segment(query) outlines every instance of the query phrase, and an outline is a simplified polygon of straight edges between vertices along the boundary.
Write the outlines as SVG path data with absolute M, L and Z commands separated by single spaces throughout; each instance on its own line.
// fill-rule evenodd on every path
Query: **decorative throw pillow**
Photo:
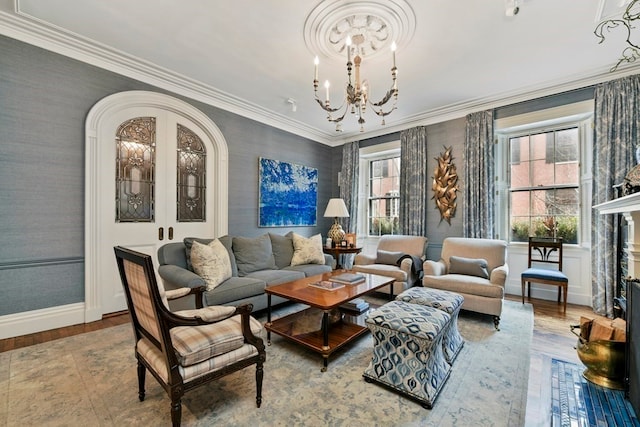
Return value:
M 185 250 L 187 266 L 187 270 L 194 271 L 191 262 L 191 249 L 194 241 L 207 245 L 214 239 L 212 238 L 202 238 L 189 237 L 182 239 L 185 246 Z M 227 250 L 231 264 L 232 272 L 232 276 L 238 276 L 238 271 L 234 254 L 232 250 L 232 237 L 227 235 L 223 236 L 217 238 L 224 246 Z
M 232 245 L 237 265 L 239 275 L 244 276 L 249 273 L 262 270 L 277 269 L 272 251 L 272 245 L 268 234 L 263 235 L 255 238 L 241 237 L 233 237 L 233 241 Z
M 459 274 L 475 276 L 487 279 L 489 278 L 487 261 L 484 259 L 477 259 L 452 256 L 450 257 L 449 274 Z
M 185 246 L 185 250 L 187 266 L 187 270 L 194 271 L 193 266 L 191 260 L 191 251 L 194 240 L 201 244 L 208 245 L 213 239 L 198 238 L 192 237 L 183 238 L 183 242 Z
M 378 264 L 397 265 L 397 261 L 405 254 L 402 252 L 389 251 L 381 250 L 377 250 L 377 254 L 376 263 Z
M 207 290 L 212 290 L 226 280 L 232 277 L 232 271 L 231 264 L 227 250 L 224 246 L 218 239 L 214 239 L 207 245 L 202 244 L 197 241 L 193 241 L 191 252 L 191 260 L 195 273 L 201 276 L 207 284 Z
M 324 264 L 325 260 L 322 245 L 322 238 L 320 234 L 317 234 L 309 238 L 306 238 L 295 233 L 293 233 L 293 240 L 294 252 L 291 261 L 291 266 L 307 264 Z
M 294 251 L 292 233 L 291 231 L 285 235 L 280 235 L 272 233 L 268 233 L 272 244 L 272 249 L 276 266 L 279 269 L 290 266 Z

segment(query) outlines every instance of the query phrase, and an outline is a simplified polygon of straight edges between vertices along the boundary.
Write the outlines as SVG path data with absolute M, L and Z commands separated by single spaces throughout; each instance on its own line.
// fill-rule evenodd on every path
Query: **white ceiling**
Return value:
M 625 0 L 520 0 L 520 13 L 512 17 L 505 16 L 505 0 L 394 0 L 408 5 L 415 16 L 413 35 L 397 48 L 399 98 L 397 110 L 387 117 L 386 126 L 380 127 L 380 119 L 369 111 L 363 135 L 352 116 L 345 119 L 342 133 L 337 133 L 313 98 L 313 57 L 320 53 L 309 50 L 304 33 L 305 20 L 317 6 L 339 2 L 360 5 L 362 1 L 346 0 L 122 0 L 0 0 L 0 33 L 136 78 L 332 146 L 351 140 L 380 135 L 412 126 L 461 117 L 468 113 L 576 88 L 637 72 L 640 66 L 622 67 L 615 74 L 609 71 L 618 60 L 623 48 L 624 34 L 612 32 L 601 45 L 593 32 L 598 22 L 605 17 L 619 17 L 624 10 Z M 376 88 L 390 86 L 390 54 L 363 60 L 362 72 Z M 320 80 L 327 78 L 338 85 L 347 80 L 345 62 L 321 56 Z M 298 108 L 293 112 L 288 98 L 295 99 Z M 338 91 L 332 93 L 332 100 L 338 98 Z

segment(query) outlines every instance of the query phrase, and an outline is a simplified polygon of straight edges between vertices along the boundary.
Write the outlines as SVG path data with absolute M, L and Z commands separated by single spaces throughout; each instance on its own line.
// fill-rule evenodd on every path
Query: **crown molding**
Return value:
M 207 104 L 300 136 L 327 145 L 332 145 L 332 134 L 272 112 L 242 99 L 144 60 L 55 26 L 24 15 L 0 12 L 0 34 L 80 61 L 128 77 L 153 85 L 157 87 Z
M 615 72 L 611 72 L 609 67 L 603 68 L 579 75 L 575 75 L 561 80 L 557 80 L 536 86 L 526 87 L 520 90 L 502 93 L 489 98 L 476 99 L 431 110 L 407 117 L 400 122 L 387 124 L 385 128 L 363 134 L 355 132 L 343 135 L 343 143 L 367 139 L 388 134 L 417 126 L 426 126 L 460 118 L 474 112 L 493 109 L 548 96 L 596 85 L 608 81 L 640 73 L 640 64 L 620 69 Z

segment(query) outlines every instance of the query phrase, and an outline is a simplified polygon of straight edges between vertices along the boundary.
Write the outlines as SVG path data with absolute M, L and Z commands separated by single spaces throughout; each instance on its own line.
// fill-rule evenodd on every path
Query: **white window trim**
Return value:
M 496 120 L 493 125 L 497 143 L 496 152 L 496 202 L 495 228 L 498 233 L 497 238 L 509 240 L 509 190 L 508 139 L 512 134 L 522 132 L 543 132 L 561 126 L 577 126 L 580 133 L 580 138 L 584 145 L 580 147 L 580 175 L 579 179 L 580 193 L 580 227 L 578 240 L 581 247 L 590 247 L 591 214 L 592 196 L 591 192 L 592 184 L 592 175 L 591 170 L 593 146 L 593 118 L 594 104 L 593 100 L 580 102 Z M 514 245 L 521 242 L 509 242 Z
M 358 213 L 357 236 L 362 236 L 362 241 L 368 243 L 376 245 L 380 236 L 368 236 L 368 206 L 369 180 L 368 163 L 373 160 L 377 160 L 400 155 L 400 140 L 394 141 L 361 148 L 359 154 L 359 170 Z

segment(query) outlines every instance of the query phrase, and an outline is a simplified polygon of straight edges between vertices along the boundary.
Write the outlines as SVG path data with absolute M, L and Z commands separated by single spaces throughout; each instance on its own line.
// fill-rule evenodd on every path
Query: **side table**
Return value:
M 342 269 L 341 261 L 340 256 L 347 254 L 356 254 L 362 252 L 362 247 L 342 247 L 338 246 L 334 247 L 329 247 L 323 246 L 323 251 L 325 254 L 329 254 L 333 256 L 336 260 L 336 269 Z

